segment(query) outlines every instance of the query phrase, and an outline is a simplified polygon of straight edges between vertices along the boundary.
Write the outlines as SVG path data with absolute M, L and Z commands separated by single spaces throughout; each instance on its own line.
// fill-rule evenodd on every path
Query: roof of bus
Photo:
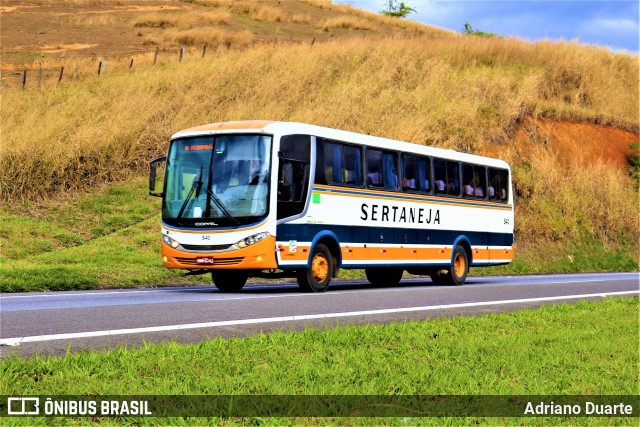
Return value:
M 509 168 L 508 164 L 502 160 L 445 149 L 428 146 L 346 131 L 302 123 L 261 120 L 252 120 L 250 121 L 232 121 L 208 124 L 187 129 L 178 132 L 170 138 L 174 139 L 184 137 L 208 135 L 223 133 L 234 133 L 238 131 L 245 133 L 249 130 L 259 133 L 270 134 L 300 134 L 311 135 L 385 149 L 392 149 L 420 154 L 447 158 L 474 163 L 480 163 L 492 166 Z

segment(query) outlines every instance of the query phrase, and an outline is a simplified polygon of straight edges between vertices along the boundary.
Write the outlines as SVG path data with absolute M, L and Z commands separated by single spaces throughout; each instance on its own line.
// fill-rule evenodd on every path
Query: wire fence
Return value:
M 0 71 L 0 90 L 31 90 L 60 84 L 69 81 L 79 81 L 90 77 L 101 76 L 118 71 L 124 71 L 142 67 L 150 67 L 169 63 L 190 61 L 220 55 L 231 50 L 264 49 L 275 49 L 280 46 L 295 45 L 307 45 L 312 47 L 324 43 L 330 43 L 336 41 L 332 34 L 323 38 L 313 38 L 309 40 L 297 40 L 293 38 L 254 39 L 251 43 L 234 45 L 230 42 L 221 43 L 214 46 L 210 46 L 206 44 L 199 46 L 184 46 L 174 49 L 156 48 L 146 51 L 138 51 L 128 55 L 120 53 L 110 57 L 106 55 L 89 58 L 78 58 L 74 61 L 64 58 L 60 60 L 50 59 L 45 60 L 33 66 L 6 67 Z M 403 33 L 402 35 L 394 34 L 387 37 L 381 36 L 363 35 L 362 39 L 402 38 L 409 39 L 420 37 L 418 33 Z

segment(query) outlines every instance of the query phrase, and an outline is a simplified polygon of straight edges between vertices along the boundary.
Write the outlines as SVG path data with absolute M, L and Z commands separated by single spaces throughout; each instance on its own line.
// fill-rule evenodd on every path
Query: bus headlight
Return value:
M 235 243 L 235 246 L 241 249 L 254 244 L 264 239 L 269 236 L 269 232 L 262 232 L 257 234 L 250 236 Z
M 176 248 L 180 245 L 179 242 L 172 238 L 167 235 L 163 235 L 163 241 L 169 246 L 175 249 Z

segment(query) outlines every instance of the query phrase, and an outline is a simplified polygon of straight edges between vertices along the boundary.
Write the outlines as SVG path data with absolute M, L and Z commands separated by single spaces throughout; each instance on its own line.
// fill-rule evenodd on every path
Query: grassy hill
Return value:
M 624 164 L 608 162 L 613 144 L 624 147 L 638 141 L 638 56 L 612 53 L 607 49 L 562 42 L 526 42 L 510 39 L 469 37 L 316 1 L 242 2 L 194 0 L 190 1 L 121 1 L 121 7 L 147 6 L 121 23 L 143 33 L 138 42 L 143 47 L 145 38 L 156 40 L 151 44 L 166 50 L 187 42 L 194 46 L 185 60 L 118 68 L 111 61 L 107 73 L 19 91 L 5 86 L 2 94 L 0 164 L 0 288 L 14 290 L 25 288 L 48 267 L 56 269 L 61 279 L 37 280 L 37 289 L 157 284 L 177 277 L 161 270 L 154 230 L 159 206 L 143 194 L 147 161 L 165 151 L 168 137 L 176 130 L 208 122 L 248 119 L 299 121 L 502 158 L 513 164 L 516 199 L 517 262 L 496 272 L 568 271 L 638 268 L 638 191 Z M 237 34 L 242 26 L 253 36 L 238 48 L 227 48 L 224 40 L 172 37 L 197 28 L 221 29 Z M 590 135 L 613 135 L 595 140 L 590 136 L 555 139 L 553 122 L 583 123 Z M 107 243 L 113 248 L 108 265 L 96 265 L 95 257 Z M 585 144 L 601 147 L 602 157 L 577 155 Z M 80 6 L 112 7 L 110 2 L 68 2 L 61 2 L 65 7 Z M 363 21 L 362 28 L 354 25 L 327 27 L 326 21 Z M 201 44 L 210 40 L 210 54 L 200 57 Z M 275 33 L 282 42 L 265 44 Z M 227 20 L 215 20 L 213 14 L 229 16 Z M 293 18 L 307 13 L 312 19 Z

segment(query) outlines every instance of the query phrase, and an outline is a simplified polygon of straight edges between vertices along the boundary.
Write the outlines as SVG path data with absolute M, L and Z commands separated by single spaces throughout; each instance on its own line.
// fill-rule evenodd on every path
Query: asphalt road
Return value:
M 195 342 L 215 336 L 232 337 L 274 330 L 298 330 L 308 326 L 320 327 L 354 323 L 379 323 L 446 316 L 474 315 L 492 312 L 510 311 L 550 304 L 570 303 L 581 300 L 597 300 L 608 296 L 629 297 L 640 294 L 640 273 L 606 273 L 602 274 L 584 274 L 469 278 L 463 287 L 436 286 L 428 279 L 403 280 L 400 285 L 391 287 L 374 287 L 366 282 L 334 282 L 327 292 L 319 294 L 302 293 L 295 284 L 250 284 L 237 294 L 222 294 L 214 286 L 9 294 L 0 294 L 0 356 L 4 357 L 13 352 L 26 356 L 36 353 L 62 355 L 70 348 L 74 351 L 85 349 L 109 349 L 121 344 L 137 346 L 144 342 L 170 340 L 181 342 Z

